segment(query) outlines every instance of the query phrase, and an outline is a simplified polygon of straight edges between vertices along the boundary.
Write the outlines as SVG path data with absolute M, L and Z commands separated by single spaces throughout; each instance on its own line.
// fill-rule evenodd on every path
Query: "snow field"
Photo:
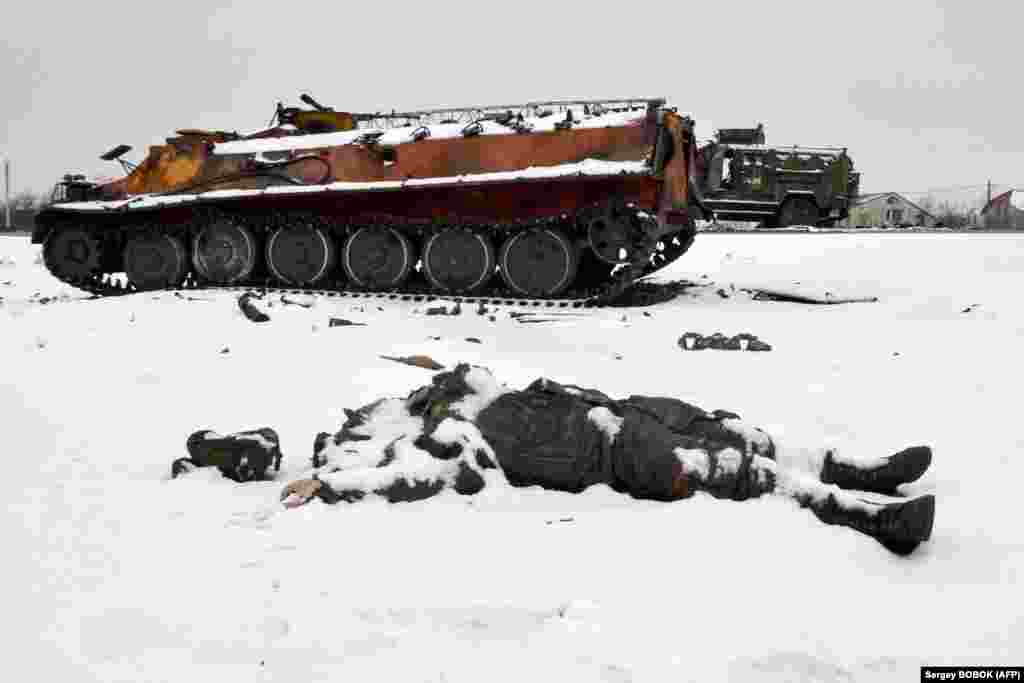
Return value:
M 704 283 L 678 299 L 643 309 L 608 309 L 525 325 L 497 309 L 494 322 L 468 309 L 459 316 L 423 316 L 424 304 L 317 300 L 311 309 L 274 302 L 263 326 L 246 321 L 228 293 L 149 294 L 94 301 L 49 277 L 25 237 L 0 237 L 0 412 L 7 448 L 6 573 L 1 595 L 9 668 L 69 681 L 316 680 L 519 681 L 914 680 L 921 664 L 1021 664 L 1024 536 L 1015 507 L 1024 437 L 1018 430 L 1024 238 L 1010 235 L 704 235 L 664 278 Z M 736 503 L 703 497 L 673 504 L 636 501 L 597 486 L 579 495 L 490 485 L 469 499 L 450 492 L 422 503 L 280 507 L 279 490 L 308 467 L 316 432 L 338 430 L 348 409 L 428 383 L 431 372 L 378 358 L 423 353 L 452 368 L 459 361 L 487 365 L 502 383 L 519 388 L 539 376 L 600 389 L 612 396 L 664 394 L 736 412 L 778 437 L 782 458 L 814 459 L 826 445 L 849 457 L 874 457 L 920 442 L 936 449 L 932 470 L 905 491 L 938 496 L 935 535 L 910 558 L 898 558 L 852 530 L 826 526 L 779 497 Z M 170 464 L 195 429 L 230 430 L 274 426 L 285 456 L 278 481 L 237 485 L 208 470 L 169 481 Z M 743 289 L 757 284 L 879 296 L 879 303 L 815 306 L 753 300 Z M 681 351 L 675 342 L 685 332 L 754 333 L 774 347 L 772 352 Z M 369 324 L 328 329 L 331 315 Z

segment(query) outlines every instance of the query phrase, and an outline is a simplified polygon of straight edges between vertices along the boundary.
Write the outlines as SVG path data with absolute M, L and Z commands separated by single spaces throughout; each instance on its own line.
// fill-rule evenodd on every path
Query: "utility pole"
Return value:
M 10 190 L 10 160 L 6 158 L 4 163 L 5 173 L 5 226 L 8 231 L 12 230 L 11 219 Z
M 988 180 L 987 185 L 987 197 L 986 206 L 990 205 L 992 198 L 992 184 L 991 180 Z

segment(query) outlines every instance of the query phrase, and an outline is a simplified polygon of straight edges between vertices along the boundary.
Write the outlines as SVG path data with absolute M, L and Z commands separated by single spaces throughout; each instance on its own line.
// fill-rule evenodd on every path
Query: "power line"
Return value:
M 952 186 L 913 191 L 893 190 L 874 192 L 866 192 L 862 194 L 882 194 L 889 192 L 896 194 L 909 195 L 925 195 L 942 193 L 982 191 L 986 190 L 988 186 L 985 182 L 981 184 Z M 1024 191 L 1021 187 L 1016 187 L 1010 184 L 992 183 L 992 189 L 1003 188 L 999 191 L 1011 190 L 1020 191 Z

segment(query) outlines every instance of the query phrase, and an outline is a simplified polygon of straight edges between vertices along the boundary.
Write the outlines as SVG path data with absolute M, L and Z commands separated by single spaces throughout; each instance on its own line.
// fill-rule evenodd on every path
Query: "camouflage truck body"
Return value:
M 848 216 L 851 203 L 858 191 L 859 177 L 845 148 L 785 146 L 765 145 L 763 126 L 752 129 L 721 129 L 714 141 L 700 148 L 695 165 L 696 185 L 704 208 L 720 220 L 757 221 L 767 228 L 788 227 L 798 225 L 832 225 Z

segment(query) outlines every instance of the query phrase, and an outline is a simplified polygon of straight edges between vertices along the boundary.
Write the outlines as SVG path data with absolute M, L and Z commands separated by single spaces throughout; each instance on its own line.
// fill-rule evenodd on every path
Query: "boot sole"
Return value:
M 899 555 L 907 555 L 914 551 L 922 542 L 929 539 L 933 529 L 935 506 L 935 495 L 928 494 L 902 504 L 897 514 L 898 531 L 890 536 L 879 540 L 887 549 Z

